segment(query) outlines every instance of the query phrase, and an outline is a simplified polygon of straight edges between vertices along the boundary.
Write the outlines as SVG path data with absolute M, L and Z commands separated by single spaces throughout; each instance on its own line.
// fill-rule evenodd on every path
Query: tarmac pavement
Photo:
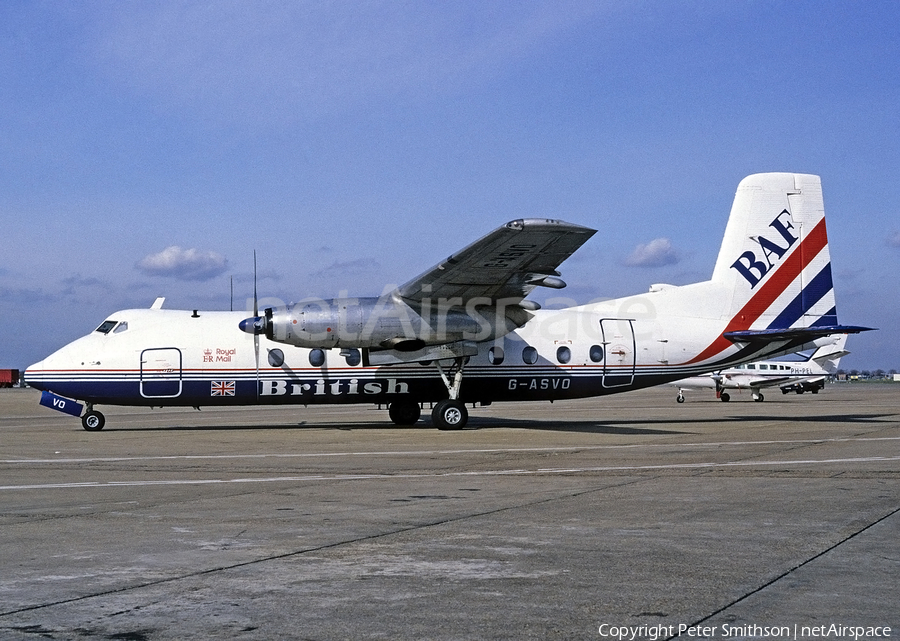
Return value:
M 707 638 L 878 639 L 900 637 L 900 385 L 837 384 L 817 395 L 767 394 L 762 404 L 737 393 L 727 405 L 700 391 L 676 405 L 674 388 L 666 387 L 602 398 L 557 403 L 501 404 L 472 410 L 467 430 L 438 432 L 426 420 L 409 429 L 390 425 L 386 411 L 367 406 L 248 408 L 212 410 L 101 407 L 108 420 L 103 432 L 83 432 L 79 420 L 39 406 L 36 390 L 0 390 L 0 639 L 629 639 Z

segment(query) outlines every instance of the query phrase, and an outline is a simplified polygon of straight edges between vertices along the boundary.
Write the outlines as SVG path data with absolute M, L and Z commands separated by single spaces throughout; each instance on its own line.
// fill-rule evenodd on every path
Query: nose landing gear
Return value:
M 105 417 L 101 412 L 94 410 L 92 405 L 88 404 L 87 406 L 87 410 L 81 418 L 83 428 L 87 431 L 98 431 L 102 430 L 105 424 Z

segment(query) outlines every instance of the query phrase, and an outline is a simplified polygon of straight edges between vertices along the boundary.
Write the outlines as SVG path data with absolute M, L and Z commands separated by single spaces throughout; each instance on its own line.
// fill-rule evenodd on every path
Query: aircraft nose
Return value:
M 36 389 L 43 390 L 42 383 L 42 375 L 45 368 L 43 360 L 26 368 L 23 377 L 24 382 L 29 386 Z

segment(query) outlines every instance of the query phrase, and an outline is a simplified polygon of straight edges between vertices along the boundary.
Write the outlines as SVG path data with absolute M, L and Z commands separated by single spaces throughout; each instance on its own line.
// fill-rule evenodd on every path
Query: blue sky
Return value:
M 258 252 L 260 297 L 288 302 L 309 296 L 378 295 L 387 285 L 404 282 L 495 227 L 519 217 L 554 217 L 600 230 L 561 270 L 570 288 L 557 292 L 578 302 L 642 292 L 652 283 L 686 284 L 710 278 L 736 185 L 745 175 L 765 171 L 795 171 L 822 175 L 840 321 L 881 329 L 849 339 L 844 368 L 900 370 L 900 206 L 900 6 L 895 2 L 641 2 L 507 2 L 4 2 L 0 7 L 0 311 L 0 367 L 24 367 L 95 327 L 117 308 L 147 307 L 160 295 L 170 308 L 228 309 L 233 278 L 235 309 L 244 308 L 252 290 L 253 249 Z

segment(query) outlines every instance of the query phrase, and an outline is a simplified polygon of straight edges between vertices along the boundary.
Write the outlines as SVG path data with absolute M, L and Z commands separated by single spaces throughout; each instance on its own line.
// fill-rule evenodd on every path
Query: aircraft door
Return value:
M 178 397 L 182 390 L 182 355 L 180 350 L 176 348 L 152 348 L 141 351 L 140 374 L 140 391 L 143 398 L 171 398 Z
M 603 363 L 603 376 L 602 387 L 608 388 L 631 385 L 634 381 L 635 363 L 635 342 L 633 324 L 633 319 L 600 319 L 605 356 Z

